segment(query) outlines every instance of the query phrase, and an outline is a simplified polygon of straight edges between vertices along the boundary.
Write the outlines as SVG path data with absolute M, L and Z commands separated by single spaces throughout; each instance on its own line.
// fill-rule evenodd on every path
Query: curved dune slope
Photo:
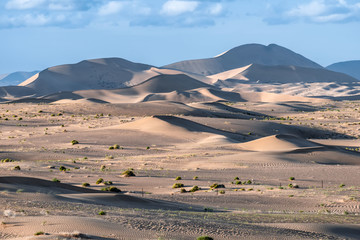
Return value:
M 295 66 L 268 66 L 256 64 L 252 64 L 242 68 L 232 70 L 210 76 L 208 78 L 212 78 L 214 83 L 217 79 L 218 80 L 217 84 L 221 83 L 228 87 L 233 87 L 240 83 L 301 83 L 326 82 L 349 83 L 358 82 L 358 80 L 345 74 L 340 73 L 331 71 L 324 69 L 307 68 Z
M 290 65 L 314 68 L 322 68 L 321 66 L 306 58 L 283 47 L 273 44 L 266 46 L 259 44 L 247 44 L 232 49 L 224 53 L 213 58 L 185 61 L 179 62 L 164 66 L 166 68 L 175 69 L 183 71 L 206 75 L 206 76 L 245 66 L 253 63 L 273 66 L 280 65 Z
M 123 129 L 130 129 L 135 130 L 161 135 L 171 136 L 175 138 L 179 138 L 186 139 L 192 141 L 203 140 L 210 137 L 217 138 L 225 139 L 229 142 L 233 142 L 230 138 L 234 139 L 242 137 L 239 135 L 223 131 L 200 124 L 193 121 L 182 118 L 171 116 L 152 116 L 154 117 L 149 117 L 133 122 L 121 125 L 120 128 Z
M 246 150 L 255 151 L 278 151 L 282 152 L 287 151 L 291 151 L 305 149 L 319 148 L 323 146 L 312 142 L 292 135 L 280 134 L 278 135 L 273 135 L 265 137 L 248 142 L 239 144 L 238 146 Z

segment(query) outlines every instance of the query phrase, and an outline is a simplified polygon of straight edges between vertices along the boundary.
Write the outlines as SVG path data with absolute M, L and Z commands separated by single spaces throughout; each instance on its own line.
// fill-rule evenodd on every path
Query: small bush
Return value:
M 54 178 L 53 177 L 52 182 L 56 182 L 60 183 L 60 180 L 56 179 L 58 178 Z
M 222 190 L 218 192 L 221 194 L 225 194 L 225 192 L 226 191 Z
M 176 183 L 171 187 L 174 188 L 180 188 L 184 187 L 184 184 L 180 183 Z
M 198 240 L 215 240 L 211 237 L 207 236 L 201 236 L 196 239 Z
M 120 146 L 117 144 L 116 144 L 112 147 L 115 149 L 120 149 Z
M 13 168 L 15 170 L 21 170 L 20 165 L 19 167 L 18 165 Z
M 300 187 L 296 184 L 290 184 L 292 183 L 288 184 L 288 187 L 291 188 L 298 188 Z
M 180 192 L 182 193 L 186 193 L 187 192 L 186 189 L 182 188 L 181 188 Z
M 295 181 L 295 177 L 290 177 L 289 180 L 293 181 L 294 179 Z
M 106 215 L 106 212 L 102 211 L 100 211 L 99 210 L 98 215 Z
M 104 182 L 104 179 L 103 178 L 99 178 L 96 182 L 96 184 L 99 184 Z
M 105 165 L 102 165 L 100 168 L 101 171 L 105 171 L 106 167 Z
M 15 160 L 7 158 L 5 159 L 1 159 L 2 164 L 3 163 L 10 162 L 15 162 Z
M 253 181 L 249 180 L 245 183 L 248 184 L 252 184 L 252 182 Z
M 61 171 L 66 171 L 68 169 L 66 167 L 62 166 L 60 166 L 59 169 Z
M 341 188 L 345 187 L 345 184 L 340 184 L 339 187 Z
M 242 183 L 241 181 L 237 180 L 237 182 L 236 180 L 234 184 L 239 185 L 243 184 Z
M 225 188 L 226 187 L 222 184 L 215 183 L 211 185 L 210 188 L 213 189 L 221 188 Z
M 200 190 L 200 188 L 199 187 L 195 185 L 196 186 L 192 186 L 194 187 L 189 191 L 191 192 L 195 192 Z
M 101 191 L 114 192 L 121 192 L 121 190 L 116 187 L 113 186 L 111 187 L 102 188 Z
M 111 146 L 110 145 L 109 150 L 114 150 L 114 148 L 115 147 Z
M 82 186 L 85 187 L 89 187 L 90 185 L 90 184 L 86 182 L 87 183 L 82 183 Z
M 127 177 L 129 177 L 136 176 L 132 170 L 127 170 L 123 172 L 122 175 L 122 176 Z
M 46 234 L 42 231 L 38 231 L 40 232 L 36 232 L 34 235 L 36 236 L 42 235 Z
M 80 143 L 76 140 L 72 140 L 71 143 L 73 145 L 79 144 Z
M 197 180 L 198 178 L 198 176 L 194 176 L 193 179 L 193 180 Z
M 239 177 L 235 177 L 234 180 L 239 180 Z
M 179 176 L 178 176 L 174 179 L 176 180 L 180 180 L 183 179 Z
M 112 185 L 114 183 L 111 181 L 104 181 L 104 183 L 103 181 L 104 185 Z

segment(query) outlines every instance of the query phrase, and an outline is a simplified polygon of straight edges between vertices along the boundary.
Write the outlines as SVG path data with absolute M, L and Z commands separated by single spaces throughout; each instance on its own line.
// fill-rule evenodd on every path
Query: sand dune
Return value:
M 318 144 L 312 142 L 292 135 L 278 134 L 280 135 L 274 135 L 258 139 L 248 142 L 239 144 L 238 146 L 246 150 L 255 151 L 281 151 L 281 152 L 298 150 L 303 149 L 310 149 L 321 148 L 322 146 Z
M 219 139 L 228 139 L 225 141 L 233 141 L 227 138 L 239 139 L 243 136 L 223 131 L 210 127 L 183 118 L 171 116 L 153 116 L 129 123 L 120 126 L 121 129 L 130 129 L 161 135 L 170 136 L 176 138 L 186 139 L 190 141 L 196 141 L 205 139 L 210 137 Z
M 4 87 L 0 87 L 0 97 L 5 99 L 10 100 L 27 97 L 31 96 L 35 94 L 35 92 L 33 89 L 25 87 L 15 86 L 8 86 Z
M 244 83 L 282 83 L 292 83 L 299 82 L 303 83 L 322 82 L 353 83 L 358 83 L 358 80 L 345 74 L 335 72 L 324 69 L 316 68 L 309 68 L 294 66 L 268 66 L 257 64 L 252 64 L 245 67 L 213 75 L 208 77 L 215 79 L 214 80 L 218 79 L 218 84 L 221 82 L 226 86 L 230 87 L 236 85 L 237 82 Z
M 314 68 L 322 68 L 321 66 L 310 60 L 283 47 L 273 44 L 266 46 L 259 44 L 247 44 L 232 49 L 224 53 L 213 58 L 183 61 L 163 66 L 166 68 L 181 70 L 182 71 L 195 73 L 205 75 L 207 76 L 233 69 L 240 68 L 250 64 L 260 64 L 272 66 L 281 65 L 290 65 Z

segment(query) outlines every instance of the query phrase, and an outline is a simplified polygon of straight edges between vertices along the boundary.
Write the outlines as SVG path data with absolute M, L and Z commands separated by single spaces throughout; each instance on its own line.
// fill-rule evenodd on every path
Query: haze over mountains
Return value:
M 38 73 L 40 71 L 34 71 L 30 72 L 18 71 L 20 72 L 16 72 L 8 74 L 4 74 L 0 75 L 0 86 L 15 86 L 21 83 L 32 76 Z
M 0 92 L 1 101 L 10 101 L 22 98 L 40 98 L 57 101 L 64 99 L 72 100 L 87 99 L 109 102 L 136 102 L 161 100 L 193 102 L 212 100 L 230 100 L 243 99 L 239 94 L 243 92 L 263 92 L 306 97 L 353 97 L 360 93 L 360 87 L 359 80 L 343 73 L 331 71 L 308 59 L 286 48 L 273 44 L 266 46 L 258 44 L 247 44 L 232 49 L 213 58 L 184 61 L 167 65 L 161 68 L 141 63 L 136 63 L 120 58 L 113 58 L 85 60 L 79 63 L 56 66 L 48 68 L 31 77 L 14 88 L 3 87 Z M 347 64 L 347 73 L 354 66 Z
M 352 61 L 347 61 L 343 62 L 335 63 L 326 67 L 328 69 L 332 71 L 334 71 L 344 73 L 357 79 L 360 80 L 360 60 L 356 60 Z

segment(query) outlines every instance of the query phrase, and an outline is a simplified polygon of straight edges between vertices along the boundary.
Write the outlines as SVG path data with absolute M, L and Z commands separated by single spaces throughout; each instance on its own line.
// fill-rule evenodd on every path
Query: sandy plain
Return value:
M 234 102 L 181 103 L 162 101 L 122 104 L 106 104 L 70 101 L 61 104 L 25 103 L 0 104 L 0 159 L 10 159 L 14 162 L 0 162 L 0 209 L 2 213 L 0 231 L 0 239 L 194 239 L 205 234 L 216 239 L 360 239 L 360 155 L 359 151 L 360 101 L 320 101 L 308 102 L 303 97 L 302 101 Z M 120 193 L 102 191 L 106 186 L 121 189 Z M 137 176 L 125 177 L 121 174 L 130 168 Z M 112 182 L 113 185 L 95 184 L 99 178 Z M 214 183 L 223 184 L 225 188 L 211 189 Z M 175 183 L 185 184 L 183 188 L 172 188 Z M 201 189 L 191 193 L 192 186 L 197 186 Z M 119 144 L 119 149 L 108 149 L 115 144 Z M 77 140 L 79 144 L 72 145 L 71 140 Z M 61 182 L 53 182 L 54 177 Z M 175 180 L 178 175 L 182 180 Z M 60 171 L 62 165 L 66 170 Z M 105 215 L 99 215 L 102 210 Z

